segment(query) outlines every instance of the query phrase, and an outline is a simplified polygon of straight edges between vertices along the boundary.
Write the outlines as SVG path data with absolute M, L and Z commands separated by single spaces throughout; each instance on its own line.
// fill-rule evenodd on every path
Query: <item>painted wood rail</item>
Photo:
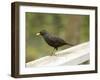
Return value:
M 85 62 L 89 60 L 89 42 L 84 42 L 86 43 L 82 43 L 78 45 L 76 45 L 70 48 L 60 51 L 59 51 L 55 53 L 57 55 L 49 56 L 45 56 L 39 59 L 26 63 L 26 66 L 29 67 L 35 67 L 50 66 L 57 66 L 72 65 L 77 65 Z

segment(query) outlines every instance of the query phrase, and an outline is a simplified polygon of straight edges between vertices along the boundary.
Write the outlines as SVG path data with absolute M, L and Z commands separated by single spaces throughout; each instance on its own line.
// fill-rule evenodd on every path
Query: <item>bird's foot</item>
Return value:
M 58 56 L 54 53 L 53 53 L 49 56 Z

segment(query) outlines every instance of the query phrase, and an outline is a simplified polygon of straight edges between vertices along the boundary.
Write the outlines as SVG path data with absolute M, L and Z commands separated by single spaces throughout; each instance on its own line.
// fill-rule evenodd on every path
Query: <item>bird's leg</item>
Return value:
M 52 56 L 55 50 L 55 48 L 54 48 L 51 54 L 51 56 Z

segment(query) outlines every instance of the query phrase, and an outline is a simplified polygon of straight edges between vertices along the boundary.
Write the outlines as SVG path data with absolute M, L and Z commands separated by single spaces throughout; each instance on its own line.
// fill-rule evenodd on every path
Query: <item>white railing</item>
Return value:
M 67 49 L 60 51 L 59 51 L 55 53 L 57 55 L 50 56 L 46 56 L 36 60 L 26 63 L 26 66 L 29 67 L 33 67 L 48 66 L 54 66 L 69 65 L 77 65 L 85 62 L 89 60 L 89 42 L 85 42 L 85 43 L 80 44 Z

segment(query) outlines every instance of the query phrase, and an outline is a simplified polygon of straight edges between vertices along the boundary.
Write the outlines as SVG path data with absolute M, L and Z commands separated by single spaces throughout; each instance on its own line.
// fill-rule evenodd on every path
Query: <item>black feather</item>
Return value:
M 52 35 L 46 31 L 45 30 L 41 30 L 43 31 L 40 31 L 40 33 L 43 37 L 44 39 L 48 44 L 49 45 L 53 47 L 57 50 L 59 46 L 60 47 L 64 45 L 68 45 L 73 46 L 72 44 L 67 43 L 62 39 L 53 35 Z

